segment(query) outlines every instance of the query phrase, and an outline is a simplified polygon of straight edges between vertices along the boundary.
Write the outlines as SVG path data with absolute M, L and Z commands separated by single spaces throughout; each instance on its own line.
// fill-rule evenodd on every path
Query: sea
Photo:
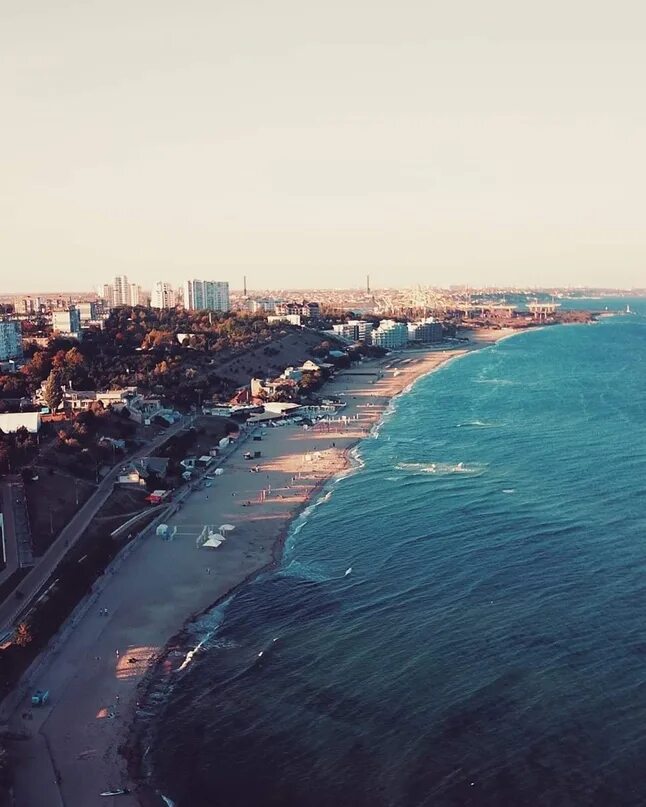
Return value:
M 419 381 L 392 405 L 379 429 L 355 449 L 355 471 L 331 482 L 318 500 L 293 524 L 280 565 L 244 586 L 193 625 L 188 639 L 201 647 L 149 712 L 147 769 L 157 790 L 178 807 L 389 807 L 646 805 L 646 299 L 606 298 L 602 300 L 563 300 L 563 307 L 617 311 L 595 324 L 548 327 L 522 333 L 449 363 Z

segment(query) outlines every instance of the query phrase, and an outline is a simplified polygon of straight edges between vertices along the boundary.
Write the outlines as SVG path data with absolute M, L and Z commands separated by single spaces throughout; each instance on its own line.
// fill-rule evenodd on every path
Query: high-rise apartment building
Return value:
M 21 358 L 23 354 L 22 345 L 22 334 L 20 322 L 12 320 L 0 320 L 0 361 L 6 361 Z
M 81 336 L 81 320 L 80 311 L 72 305 L 68 309 L 62 310 L 54 310 L 52 313 L 52 328 L 53 332 L 66 336 L 71 336 L 80 340 Z
M 124 274 L 123 276 L 115 276 L 112 288 L 112 298 L 110 302 L 113 307 L 128 305 L 130 304 L 130 293 L 128 279 Z
M 373 345 L 382 347 L 388 349 L 395 349 L 403 347 L 408 342 L 408 328 L 407 324 L 398 322 L 391 320 L 382 320 L 378 328 L 372 331 L 371 336 L 371 340 Z
M 141 295 L 141 289 L 139 285 L 135 283 L 128 283 L 128 300 L 127 304 L 130 306 L 135 306 L 140 305 Z
M 372 322 L 361 320 L 350 320 L 346 323 L 338 324 L 333 325 L 333 331 L 340 337 L 356 342 L 360 341 L 365 342 L 369 342 L 373 327 Z
M 229 286 L 228 282 L 216 281 L 209 281 L 193 279 L 185 282 L 184 287 L 184 308 L 191 310 L 209 310 L 225 312 L 229 310 Z
M 155 281 L 152 286 L 151 299 L 151 307 L 161 309 L 169 309 L 175 307 L 175 294 L 172 285 L 164 281 Z

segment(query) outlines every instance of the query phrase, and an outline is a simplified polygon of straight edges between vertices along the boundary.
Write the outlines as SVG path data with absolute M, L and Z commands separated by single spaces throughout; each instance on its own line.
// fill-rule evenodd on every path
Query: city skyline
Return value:
M 194 0 L 180 10 L 167 2 L 129 7 L 126 25 L 117 5 L 52 7 L 41 0 L 33 7 L 7 10 L 0 38 L 7 65 L 0 82 L 6 99 L 2 157 L 4 226 L 0 254 L 5 294 L 52 286 L 93 288 L 106 277 L 126 274 L 148 289 L 158 278 L 223 277 L 236 290 L 246 274 L 255 288 L 359 287 L 368 271 L 374 286 L 467 284 L 474 286 L 641 286 L 646 248 L 640 210 L 646 168 L 640 154 L 646 123 L 636 101 L 646 60 L 641 34 L 644 12 L 628 3 L 598 11 L 576 0 L 565 8 L 553 2 L 532 11 L 498 0 L 485 9 L 410 1 L 399 7 L 333 0 L 323 12 L 289 0 L 271 8 L 217 7 Z

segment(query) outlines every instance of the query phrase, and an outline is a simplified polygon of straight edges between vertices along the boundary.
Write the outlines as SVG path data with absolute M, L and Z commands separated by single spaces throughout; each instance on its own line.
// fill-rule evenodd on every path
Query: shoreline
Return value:
M 138 706 L 156 686 L 170 681 L 193 624 L 234 595 L 243 585 L 281 565 L 286 543 L 299 516 L 319 499 L 325 487 L 362 466 L 351 454 L 364 438 L 377 434 L 386 414 L 400 397 L 420 380 L 453 360 L 524 331 L 473 331 L 469 342 L 445 350 L 406 351 L 362 364 L 358 370 L 338 374 L 327 393 L 346 397 L 347 422 L 337 421 L 306 431 L 295 425 L 263 430 L 262 473 L 249 475 L 238 447 L 224 465 L 225 473 L 214 483 L 215 506 L 203 489 L 190 494 L 184 507 L 168 520 L 182 530 L 178 539 L 166 543 L 153 535 L 142 539 L 116 576 L 105 575 L 90 596 L 97 599 L 62 645 L 42 653 L 34 686 L 52 688 L 52 705 L 34 715 L 30 740 L 22 745 L 16 765 L 16 792 L 26 799 L 15 804 L 63 803 L 69 807 L 112 803 L 112 799 L 98 796 L 102 790 L 130 789 L 117 800 L 120 806 L 162 804 L 162 800 L 142 777 L 145 753 L 138 752 Z M 216 553 L 194 547 L 195 530 L 215 517 L 236 524 L 236 531 Z M 254 483 L 243 515 L 235 508 L 237 495 Z M 261 477 L 269 487 L 269 497 L 251 501 Z M 26 730 L 20 714 L 24 701 L 13 715 L 12 726 Z M 110 619 L 97 618 L 96 608 L 109 604 Z M 213 569 L 202 564 L 213 561 Z

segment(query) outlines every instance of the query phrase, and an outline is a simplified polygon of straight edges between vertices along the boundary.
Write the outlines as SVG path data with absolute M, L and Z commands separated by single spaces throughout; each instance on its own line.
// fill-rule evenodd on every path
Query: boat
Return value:
M 108 791 L 101 792 L 99 795 L 102 797 L 108 797 L 112 796 L 125 795 L 130 793 L 129 789 L 123 788 L 124 789 L 119 789 Z

